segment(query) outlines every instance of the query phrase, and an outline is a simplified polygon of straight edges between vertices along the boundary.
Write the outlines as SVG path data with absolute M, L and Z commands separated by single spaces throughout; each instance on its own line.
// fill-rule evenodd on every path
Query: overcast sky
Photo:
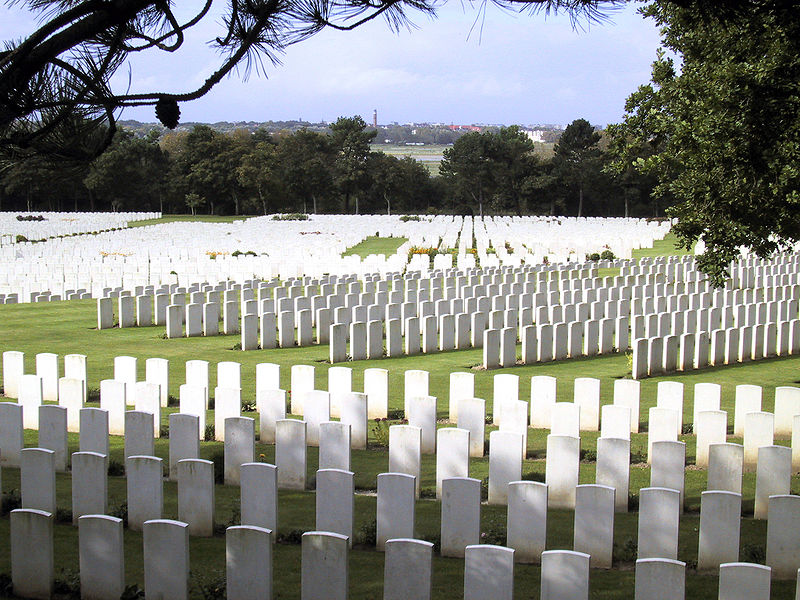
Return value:
M 237 74 L 224 80 L 202 99 L 181 105 L 182 121 L 256 121 L 279 120 L 333 121 L 340 116 L 361 115 L 369 123 L 376 108 L 379 124 L 417 122 L 517 124 L 525 125 L 540 123 L 566 124 L 579 117 L 601 126 L 621 120 L 626 96 L 647 80 L 659 40 L 655 26 L 636 13 L 637 2 L 613 13 L 612 22 L 575 30 L 565 15 L 512 15 L 489 6 L 481 26 L 475 6 L 452 0 L 440 8 L 436 19 L 415 15 L 416 30 L 393 33 L 378 20 L 352 32 L 327 31 L 287 49 L 278 66 L 265 63 L 268 78 L 255 73 L 245 82 Z M 222 32 L 217 17 L 196 30 L 179 56 L 151 51 L 131 63 L 131 91 L 183 92 L 198 86 L 219 63 L 219 56 L 206 43 Z M 0 6 L 0 31 L 3 39 L 18 38 L 33 30 L 35 19 L 21 10 Z M 152 108 L 126 109 L 121 118 L 155 121 Z M 124 91 L 129 77 L 127 68 L 117 78 L 117 91 Z

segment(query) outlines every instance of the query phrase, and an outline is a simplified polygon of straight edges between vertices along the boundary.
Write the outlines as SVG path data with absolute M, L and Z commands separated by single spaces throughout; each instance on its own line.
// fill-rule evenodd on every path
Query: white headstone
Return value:
M 199 459 L 183 459 L 177 463 L 177 475 L 178 517 L 180 521 L 188 524 L 189 535 L 201 537 L 211 537 L 214 533 L 215 503 L 214 478 L 214 465 L 211 461 Z
M 767 529 L 766 556 L 766 563 L 772 570 L 772 576 L 776 579 L 794 579 L 800 567 L 800 496 L 783 494 L 770 497 L 769 502 Z
M 377 534 L 376 550 L 383 551 L 387 540 L 399 538 L 414 538 L 415 510 L 415 491 L 416 485 L 414 476 L 401 473 L 382 473 L 377 476 Z
M 588 600 L 589 594 L 589 574 L 590 556 L 584 553 L 565 550 L 550 550 L 542 553 L 541 560 L 541 600 L 563 600 L 567 598 L 575 600 Z
M 678 535 L 680 508 L 680 494 L 677 490 L 650 487 L 640 489 L 638 532 L 638 558 L 663 558 L 676 560 L 678 548 Z
M 276 421 L 275 463 L 278 470 L 278 485 L 280 489 L 304 490 L 306 483 L 306 422 L 292 419 L 285 419 Z
M 701 495 L 699 542 L 697 564 L 698 571 L 704 571 L 715 572 L 722 563 L 737 562 L 739 554 L 740 538 L 741 504 L 742 499 L 740 494 L 724 491 L 703 491 Z
M 548 435 L 547 441 L 546 481 L 548 486 L 548 498 L 549 508 L 574 510 L 575 504 L 575 489 L 578 484 L 579 478 L 580 438 L 570 436 Z
M 168 598 L 178 600 L 186 600 L 189 596 L 189 525 L 183 522 L 165 519 L 154 519 L 143 523 L 143 559 L 145 596 L 155 598 Z
M 271 600 L 272 594 L 273 572 L 271 530 L 257 526 L 243 525 L 226 528 L 226 591 L 228 600 Z
M 123 520 L 100 513 L 89 513 L 81 516 L 77 521 L 79 529 L 79 564 L 81 593 L 83 598 L 119 598 L 125 590 Z

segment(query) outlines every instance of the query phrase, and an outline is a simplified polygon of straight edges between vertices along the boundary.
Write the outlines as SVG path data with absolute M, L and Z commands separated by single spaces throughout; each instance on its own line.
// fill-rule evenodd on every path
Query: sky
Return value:
M 482 19 L 478 4 L 451 0 L 440 7 L 434 20 L 420 14 L 411 16 L 417 28 L 394 33 L 379 19 L 351 32 L 328 30 L 286 49 L 277 66 L 264 62 L 266 74 L 253 72 L 246 81 L 239 72 L 227 77 L 202 99 L 181 104 L 181 121 L 214 122 L 301 120 L 333 122 L 340 116 L 360 115 L 370 124 L 376 109 L 379 124 L 423 122 L 454 124 L 566 124 L 581 117 L 600 127 L 622 120 L 625 98 L 648 79 L 660 40 L 656 26 L 636 13 L 639 3 L 631 3 L 611 14 L 611 22 L 574 28 L 566 15 L 513 14 L 488 5 Z M 115 91 L 124 92 L 130 81 L 130 91 L 186 92 L 200 85 L 220 62 L 220 56 L 207 42 L 223 33 L 218 13 L 193 31 L 178 54 L 149 51 L 139 55 L 114 78 Z M 35 17 L 16 6 L 0 6 L 0 33 L 3 40 L 21 38 L 35 29 Z M 152 107 L 125 109 L 120 118 L 151 122 L 156 121 Z M 194 1 L 180 3 L 184 7 L 200 4 Z

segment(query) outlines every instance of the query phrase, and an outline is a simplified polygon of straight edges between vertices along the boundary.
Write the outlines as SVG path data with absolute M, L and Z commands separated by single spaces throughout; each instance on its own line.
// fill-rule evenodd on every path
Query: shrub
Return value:
M 10 513 L 13 510 L 21 508 L 21 496 L 19 490 L 13 489 L 2 495 L 2 503 L 0 509 L 0 513 L 4 514 Z
M 417 221 L 417 222 L 421 220 L 420 216 L 414 215 L 404 215 L 400 217 L 400 221 L 402 222 Z
M 598 253 L 591 253 L 586 255 L 586 260 L 589 261 L 596 261 L 600 260 L 600 254 Z
M 742 562 L 745 562 L 759 564 L 765 564 L 766 555 L 764 547 L 760 545 L 746 543 L 742 549 Z
M 62 568 L 60 572 L 59 576 L 55 577 L 53 584 L 53 590 L 58 596 L 58 598 L 79 600 L 81 598 L 80 575 L 78 570 Z
M 215 436 L 215 429 L 214 424 L 207 424 L 205 428 L 204 437 L 204 441 L 213 441 Z
M 203 575 L 192 574 L 193 586 L 204 600 L 225 600 L 227 596 L 226 585 L 226 578 L 224 573 L 218 570 L 211 570 L 213 571 L 203 573 Z
M 71 510 L 63 508 L 57 508 L 54 518 L 56 523 L 66 523 L 71 524 L 73 519 L 73 515 Z
M 108 465 L 108 476 L 125 476 L 125 470 L 124 463 L 118 460 L 114 459 L 110 459 Z
M 295 545 L 300 545 L 302 541 L 302 536 L 304 532 L 302 529 L 293 529 L 285 533 L 278 533 L 276 540 L 277 543 Z
M 127 502 L 123 502 L 114 506 L 109 509 L 109 516 L 120 518 L 123 522 L 123 527 L 127 527 L 128 523 L 128 507 Z
M 372 520 L 365 523 L 360 527 L 357 538 L 357 543 L 368 546 L 373 547 L 376 545 L 377 537 L 377 524 L 375 519 Z
M 506 526 L 505 522 L 495 518 L 491 518 L 482 529 L 480 536 L 480 544 L 502 545 L 501 546 L 505 545 L 507 536 Z
M 389 443 L 389 430 L 390 424 L 387 418 L 375 418 L 375 424 L 372 428 L 372 432 L 375 439 L 374 444 L 380 447 L 388 447 Z
M 17 234 L 16 237 L 16 243 L 21 243 L 30 241 L 22 234 Z
M 214 464 L 214 478 L 216 484 L 224 484 L 224 449 L 215 449 L 209 460 Z
M 126 586 L 123 591 L 120 597 L 120 600 L 137 600 L 145 597 L 144 591 L 138 585 L 134 583 Z
M 613 252 L 609 249 L 605 249 L 599 256 L 599 259 L 606 260 L 614 260 L 616 257 Z
M 3 597 L 13 597 L 13 584 L 10 573 L 0 573 L 0 594 Z
M 619 545 L 615 543 L 612 552 L 613 562 L 617 563 L 621 562 L 628 563 L 635 562 L 638 554 L 638 546 L 635 539 L 628 537 L 623 543 Z
M 527 473 L 522 475 L 522 480 L 527 481 L 532 481 L 545 483 L 546 479 L 545 473 L 534 471 Z

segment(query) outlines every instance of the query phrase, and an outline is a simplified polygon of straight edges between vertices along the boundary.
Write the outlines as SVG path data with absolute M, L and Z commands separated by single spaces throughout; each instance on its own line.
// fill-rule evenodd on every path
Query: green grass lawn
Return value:
M 89 389 L 98 390 L 100 380 L 113 377 L 113 357 L 120 355 L 137 356 L 139 378 L 144 379 L 145 358 L 162 357 L 170 360 L 170 395 L 178 397 L 178 386 L 185 382 L 184 363 L 191 358 L 211 361 L 211 387 L 216 383 L 216 363 L 230 360 L 242 363 L 242 400 L 252 402 L 255 394 L 255 365 L 261 361 L 281 364 L 281 387 L 288 388 L 291 365 L 307 363 L 316 367 L 316 388 L 327 389 L 328 346 L 244 352 L 232 349 L 239 336 L 165 340 L 163 327 L 96 330 L 96 300 L 30 304 L 0 305 L 0 334 L 4 350 L 24 351 L 26 372 L 35 372 L 35 353 L 43 352 L 88 354 Z M 480 349 L 348 363 L 353 370 L 353 389 L 362 389 L 364 368 L 377 367 L 389 369 L 389 408 L 398 410 L 403 404 L 403 371 L 422 368 L 430 373 L 430 393 L 438 398 L 437 409 L 440 426 L 446 426 L 449 373 L 456 371 L 474 372 L 476 396 L 487 399 L 487 411 L 492 412 L 492 377 L 500 373 L 513 373 L 520 377 L 520 399 L 530 399 L 530 378 L 535 375 L 557 376 L 559 401 L 571 401 L 575 377 L 597 377 L 601 382 L 601 404 L 612 403 L 613 381 L 630 375 L 626 356 L 613 355 L 486 371 L 473 368 L 482 361 Z M 693 384 L 712 381 L 722 385 L 722 405 L 732 423 L 735 385 L 751 383 L 764 386 L 763 410 L 773 411 L 775 386 L 800 384 L 800 357 L 796 356 L 674 374 L 645 380 L 641 384 L 641 421 L 646 421 L 647 409 L 655 405 L 657 382 L 671 379 L 685 384 L 684 421 L 691 420 Z M 350 556 L 351 598 L 380 598 L 382 593 L 383 556 L 361 542 L 361 532 L 375 517 L 375 497 L 367 492 L 375 489 L 377 475 L 388 470 L 388 452 L 371 433 L 371 448 L 353 452 L 352 463 L 356 478 L 356 545 Z M 221 526 L 219 535 L 208 539 L 191 539 L 191 562 L 194 586 L 193 597 L 204 598 L 202 586 L 224 572 L 224 525 L 236 523 L 239 490 L 233 486 L 216 486 L 217 521 Z M 615 518 L 615 539 L 619 547 L 620 563 L 610 571 L 592 570 L 590 581 L 592 598 L 632 598 L 633 574 L 630 556 L 623 551 L 626 540 L 636 541 L 637 515 L 632 513 Z M 706 473 L 689 465 L 686 472 L 686 513 L 681 520 L 679 558 L 692 564 L 697 554 L 700 493 L 705 489 Z M 314 529 L 314 493 L 281 492 L 279 535 Z M 299 545 L 277 544 L 274 557 L 276 598 L 299 598 Z M 463 560 L 436 557 L 434 563 L 434 597 L 438 599 L 462 598 Z M 56 564 L 65 579 L 77 569 L 77 531 L 68 524 L 55 526 Z M 548 516 L 548 549 L 572 548 L 572 512 L 551 510 Z M 541 479 L 545 468 L 546 430 L 530 430 L 528 438 L 528 456 L 523 465 L 524 476 Z M 440 526 L 440 504 L 425 498 L 417 505 L 417 537 L 435 540 Z M 753 555 L 766 544 L 766 523 L 744 516 L 741 533 L 742 560 Z M 140 533 L 125 531 L 127 582 L 143 585 Z M 517 598 L 538 597 L 539 567 L 518 565 L 515 569 Z M 717 581 L 715 576 L 699 575 L 691 569 L 687 572 L 687 598 L 716 598 Z M 482 530 L 502 541 L 506 508 L 482 505 Z M 423 456 L 421 484 L 426 496 L 435 490 L 435 457 Z M 125 480 L 114 476 L 109 481 L 110 506 L 118 508 L 125 500 Z M 631 468 L 631 494 L 649 485 L 649 469 L 640 464 Z M 175 483 L 165 482 L 165 517 L 177 518 Z M 59 506 L 68 510 L 71 504 L 69 475 L 58 475 Z M 752 514 L 755 475 L 744 475 L 744 514 Z M 19 471 L 7 468 L 2 471 L 2 490 L 7 493 L 19 488 Z M 488 459 L 471 459 L 470 476 L 483 480 L 488 474 Z M 794 582 L 773 582 L 772 598 L 792 598 Z M 206 442 L 201 445 L 202 457 L 219 461 L 221 444 Z M 595 463 L 582 462 L 580 474 L 581 483 L 594 483 Z M 646 434 L 633 435 L 632 454 L 646 454 Z M 582 433 L 581 449 L 595 451 L 597 433 Z M 122 439 L 112 438 L 111 460 L 122 462 Z M 308 448 L 308 479 L 312 480 L 317 464 L 317 450 Z M 258 444 L 257 451 L 268 462 L 274 459 L 274 446 Z M 694 437 L 686 434 L 687 462 L 692 465 L 695 454 Z M 0 552 L 0 573 L 10 573 L 9 552 Z M 156 455 L 168 458 L 168 439 L 156 442 Z M 0 540 L 8 540 L 8 515 L 0 517 Z M 27 431 L 26 446 L 37 445 L 36 432 Z M 800 476 L 792 479 L 793 493 L 800 493 Z M 77 436 L 70 435 L 70 451 L 77 451 Z M 168 408 L 162 416 L 164 425 L 175 407 Z
M 654 240 L 652 248 L 633 249 L 632 256 L 635 259 L 646 257 L 667 256 L 671 255 L 684 256 L 690 253 L 684 249 L 677 247 L 678 239 L 675 234 L 670 232 L 661 240 Z
M 389 256 L 394 255 L 399 247 L 409 240 L 403 237 L 388 237 L 369 236 L 365 240 L 358 244 L 347 249 L 341 256 L 359 255 L 362 259 L 372 254 Z

